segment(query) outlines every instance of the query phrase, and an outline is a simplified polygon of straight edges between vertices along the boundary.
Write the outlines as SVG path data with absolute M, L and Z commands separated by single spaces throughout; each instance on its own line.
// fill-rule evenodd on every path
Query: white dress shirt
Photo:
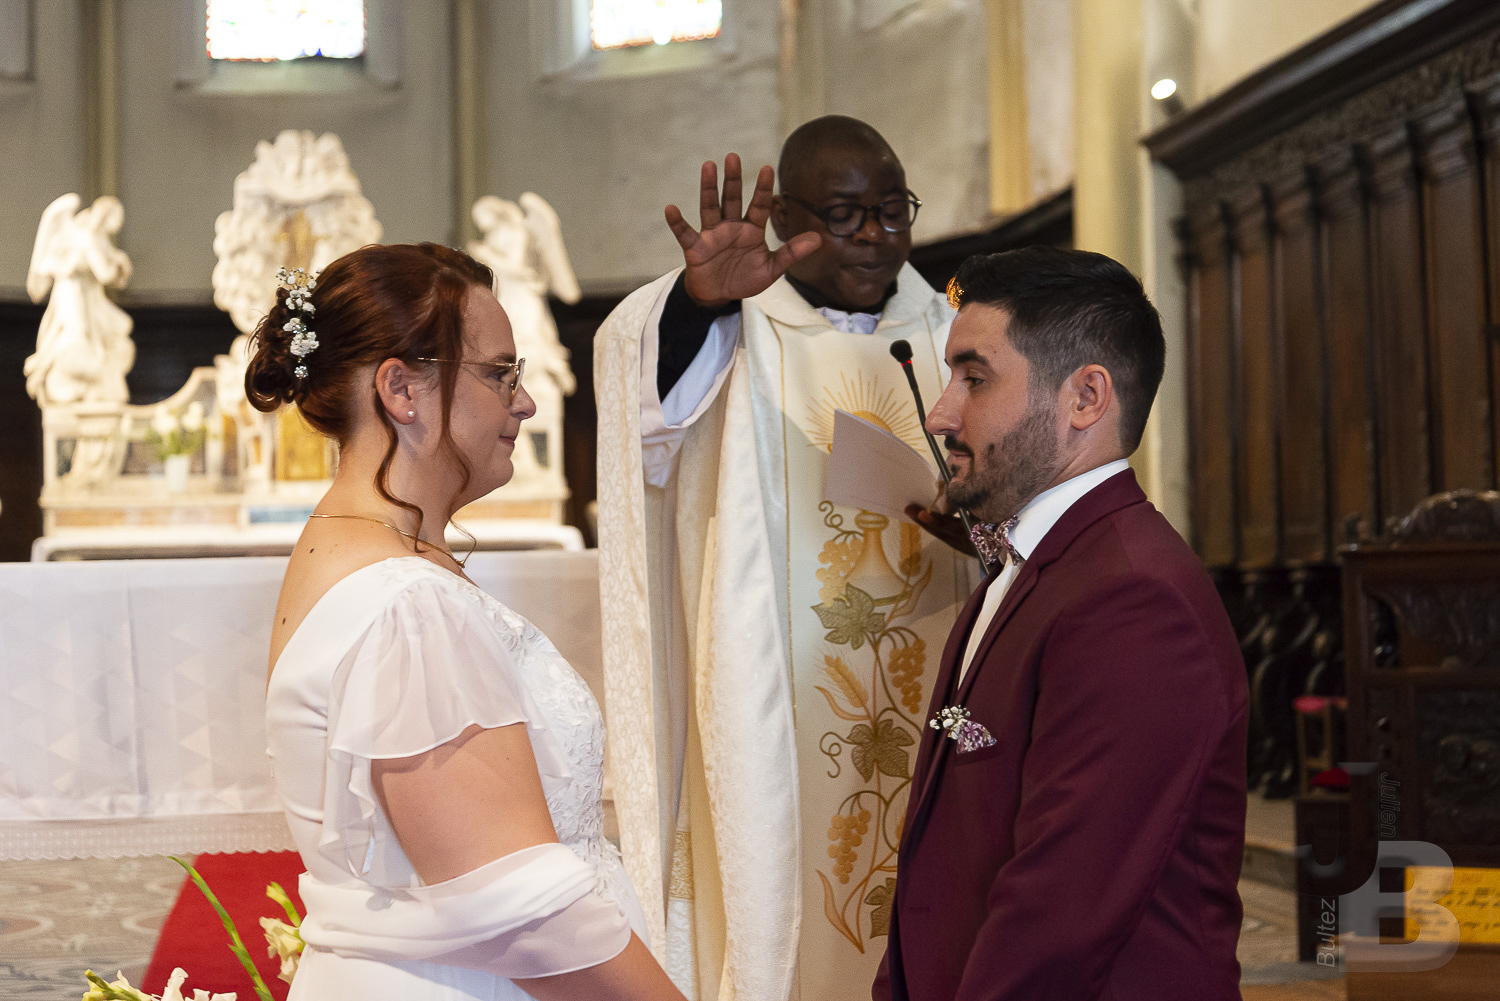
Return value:
M 1011 543 L 1024 559 L 1029 559 L 1041 541 L 1057 522 L 1077 501 L 1106 480 L 1128 468 L 1127 459 L 1117 459 L 1071 478 L 1038 494 L 1017 515 L 1017 523 L 1010 535 Z M 1008 561 L 986 592 L 984 601 L 969 635 L 957 682 L 960 686 L 981 641 L 1019 569 L 1015 561 Z

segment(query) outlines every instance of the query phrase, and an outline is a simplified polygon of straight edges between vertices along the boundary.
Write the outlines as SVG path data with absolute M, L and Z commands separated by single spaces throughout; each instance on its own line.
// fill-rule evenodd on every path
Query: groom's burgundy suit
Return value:
M 1041 540 L 1007 591 L 960 685 L 954 680 L 986 588 L 980 587 L 962 612 L 943 654 L 929 718 L 944 706 L 961 705 L 995 738 L 995 745 L 964 753 L 936 730 L 924 729 L 902 836 L 887 951 L 872 993 L 876 1001 L 1038 1001 L 1042 999 L 1134 1001 L 1215 1001 L 1240 998 L 1235 950 L 1243 913 L 1237 891 L 1244 836 L 1247 697 L 1245 671 L 1227 616 L 1201 564 L 1126 471 L 1110 478 L 1074 503 Z

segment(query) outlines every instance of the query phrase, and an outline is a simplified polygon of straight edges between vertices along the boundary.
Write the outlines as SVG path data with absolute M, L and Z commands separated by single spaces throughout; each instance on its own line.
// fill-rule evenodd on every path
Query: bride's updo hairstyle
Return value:
M 417 358 L 463 358 L 463 313 L 470 287 L 492 288 L 492 271 L 462 251 L 431 243 L 365 246 L 333 261 L 316 278 L 316 288 L 304 299 L 314 310 L 298 309 L 294 291 L 278 287 L 275 305 L 252 334 L 252 355 L 245 376 L 246 397 L 257 410 L 268 413 L 292 402 L 314 429 L 346 445 L 360 408 L 371 408 L 386 430 L 389 443 L 375 482 L 382 497 L 422 517 L 419 508 L 389 494 L 387 473 L 397 447 L 397 432 L 368 377 L 355 378 L 363 370 L 393 357 L 420 371 L 435 367 Z M 466 486 L 470 470 L 450 436 L 450 413 L 459 366 L 437 366 L 442 414 L 440 440 L 461 471 Z M 302 356 L 293 353 L 294 331 L 286 329 L 290 321 L 300 318 L 316 340 L 316 348 Z

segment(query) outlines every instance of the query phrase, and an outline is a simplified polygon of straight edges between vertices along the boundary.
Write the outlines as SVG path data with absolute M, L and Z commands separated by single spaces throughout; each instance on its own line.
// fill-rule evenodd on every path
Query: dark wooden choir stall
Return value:
M 1251 786 L 1267 797 L 1298 796 L 1299 839 L 1322 864 L 1335 854 L 1354 860 L 1344 882 L 1369 873 L 1379 840 L 1418 839 L 1441 846 L 1492 907 L 1462 911 L 1460 952 L 1445 969 L 1425 974 L 1349 975 L 1349 997 L 1478 997 L 1500 974 L 1500 783 L 1500 540 L 1473 526 L 1495 516 L 1500 367 L 1500 5 L 1490 0 L 1385 0 L 1154 132 L 1144 140 L 1153 158 L 1182 181 L 1184 212 L 1177 226 L 1187 291 L 1192 541 L 1214 575 L 1241 638 L 1252 692 Z M 1379 776 L 1401 783 L 1399 822 L 1389 824 L 1391 789 Z M 1329 890 L 1305 865 L 1298 879 L 1309 894 Z

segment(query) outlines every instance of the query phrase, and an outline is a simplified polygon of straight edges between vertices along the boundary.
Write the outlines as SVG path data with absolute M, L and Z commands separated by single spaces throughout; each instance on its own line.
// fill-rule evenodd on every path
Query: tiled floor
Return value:
M 159 930 L 183 880 L 182 870 L 167 857 L 105 860 L 95 859 L 51 861 L 0 862 L 0 998 L 33 1001 L 77 1001 L 86 988 L 82 973 L 89 968 L 112 980 L 118 970 L 138 984 L 151 955 Z
M 76 1001 L 83 992 L 82 971 L 88 967 L 111 978 L 120 969 L 136 984 L 150 957 L 158 930 L 183 879 L 177 865 L 164 857 L 136 859 L 23 862 L 0 862 L 0 998 L 30 1001 Z M 1314 964 L 1296 963 L 1294 897 L 1290 892 L 1246 881 L 1241 886 L 1246 916 L 1239 949 L 1247 1001 L 1323 1001 L 1344 996 L 1342 979 L 1308 983 L 1326 972 Z
M 1291 890 L 1246 879 L 1239 884 L 1245 915 L 1238 952 L 1242 968 L 1242 993 L 1245 1001 L 1342 1001 L 1346 996 L 1345 981 L 1338 971 L 1312 963 L 1298 963 L 1295 930 L 1295 895 Z M 1255 869 L 1261 877 L 1274 877 L 1283 885 L 1291 885 L 1293 875 L 1289 865 L 1267 865 L 1268 854 L 1291 855 L 1295 841 L 1293 806 L 1291 800 L 1267 801 L 1253 794 L 1247 804 L 1246 843 L 1260 852 Z
M 1295 894 L 1289 891 L 1246 880 L 1241 882 L 1240 888 L 1245 914 L 1238 951 L 1242 969 L 1241 985 L 1247 999 L 1285 999 L 1343 997 L 1343 980 L 1327 968 L 1315 963 L 1298 963 L 1295 929 Z M 1309 982 L 1309 989 L 1316 987 L 1318 991 L 1304 995 L 1295 993 L 1258 992 L 1258 987 L 1270 985 L 1288 986 L 1302 981 Z M 1338 988 L 1336 994 L 1325 993 L 1330 986 Z
M 160 927 L 183 879 L 179 867 L 165 857 L 106 860 L 0 862 L 0 998 L 30 1001 L 76 1001 L 83 991 L 82 971 L 88 967 L 111 978 L 120 969 L 137 984 L 151 954 Z M 1296 962 L 1294 893 L 1248 880 L 1241 882 L 1245 919 L 1239 947 L 1245 1001 L 1327 1001 L 1344 998 L 1344 982 L 1322 966 Z M 1290 805 L 1251 799 L 1248 826 L 1251 839 L 1275 848 L 1290 847 Z

